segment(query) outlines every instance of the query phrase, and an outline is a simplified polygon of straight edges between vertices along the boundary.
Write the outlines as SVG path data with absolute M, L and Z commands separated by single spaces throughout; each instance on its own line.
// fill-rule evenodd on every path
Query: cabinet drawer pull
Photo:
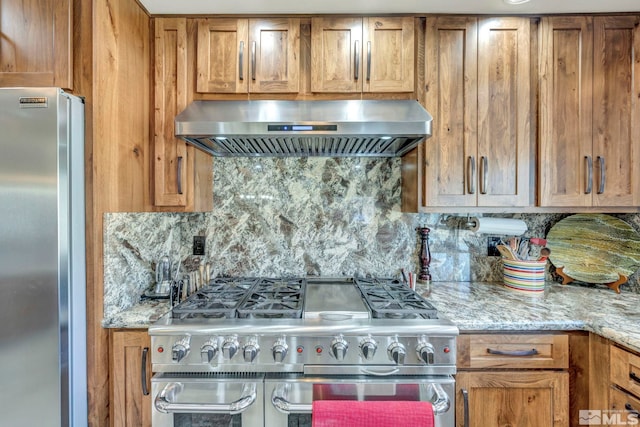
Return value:
M 183 158 L 184 157 L 180 156 L 177 159 L 177 190 L 178 194 L 183 194 L 182 187 L 182 174 L 183 162 Z
M 510 351 L 487 348 L 487 353 L 497 355 L 501 355 L 517 357 L 522 357 L 531 356 L 539 354 L 535 348 L 528 350 L 520 350 Z
M 598 194 L 603 194 L 605 191 L 606 169 L 605 162 L 605 158 L 598 155 L 597 159 L 599 163 L 600 169 L 600 180 L 599 185 Z
M 149 395 L 149 393 L 147 385 L 147 360 L 149 348 L 148 347 L 144 347 L 142 351 L 141 364 L 141 378 L 142 392 L 144 396 Z
M 475 179 L 476 172 L 475 157 L 469 155 L 467 165 L 467 186 L 469 194 L 475 194 L 475 183 L 476 177 Z
M 465 389 L 461 389 L 461 391 L 463 398 L 464 418 L 463 422 L 464 422 L 463 426 L 465 427 L 469 427 L 469 404 L 468 391 Z
M 354 51 L 354 79 L 357 81 L 359 78 L 360 64 L 360 44 L 359 40 L 355 40 Z
M 239 48 L 239 80 L 244 80 L 244 72 L 243 67 L 244 59 L 243 61 L 244 55 L 244 41 L 240 41 Z
M 586 166 L 587 164 L 587 170 L 586 185 L 585 194 L 591 194 L 592 190 L 593 178 L 593 164 L 591 156 L 585 156 Z
M 482 176 L 480 191 L 481 194 L 487 194 L 488 162 L 488 161 L 487 157 L 483 156 L 481 156 L 481 160 L 480 164 L 481 172 L 480 172 Z
M 368 83 L 370 81 L 371 71 L 371 41 L 368 41 L 367 46 L 367 70 L 366 79 Z
M 631 415 L 635 416 L 636 419 L 640 419 L 640 413 L 639 411 L 634 409 L 630 403 L 626 403 L 625 405 L 625 409 L 630 412 Z
M 636 374 L 634 372 L 630 372 L 629 377 L 631 380 L 639 384 L 640 384 L 640 377 Z
M 256 41 L 252 41 L 251 52 L 251 79 L 255 81 L 256 79 Z

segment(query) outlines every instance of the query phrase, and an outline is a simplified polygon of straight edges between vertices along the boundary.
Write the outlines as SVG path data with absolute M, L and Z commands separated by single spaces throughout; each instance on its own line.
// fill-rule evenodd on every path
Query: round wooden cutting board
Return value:
M 560 221 L 552 227 L 547 236 L 547 246 L 551 251 L 549 258 L 555 267 L 562 267 L 565 274 L 578 281 L 597 284 L 614 282 L 618 280 L 621 274 L 628 277 L 636 271 L 640 265 L 640 234 L 627 223 L 622 220 L 609 215 L 601 214 L 575 214 Z

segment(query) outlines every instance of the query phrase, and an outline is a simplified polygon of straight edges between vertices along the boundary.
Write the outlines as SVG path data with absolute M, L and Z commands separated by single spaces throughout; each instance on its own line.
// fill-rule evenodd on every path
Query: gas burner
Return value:
M 429 303 L 419 295 L 405 285 L 394 279 L 359 279 L 355 279 L 356 284 L 370 308 L 374 318 L 384 318 L 401 319 L 422 318 L 433 319 L 437 318 L 437 310 Z
M 304 294 L 306 282 L 305 279 L 270 279 L 261 279 L 249 292 L 247 296 L 243 301 L 237 311 L 240 318 L 301 318 L 304 299 Z
M 192 318 L 233 318 L 237 317 L 236 310 L 248 292 L 256 283 L 257 279 L 247 279 L 219 278 L 211 281 L 209 285 L 199 290 L 184 301 L 172 309 L 172 316 L 179 319 Z

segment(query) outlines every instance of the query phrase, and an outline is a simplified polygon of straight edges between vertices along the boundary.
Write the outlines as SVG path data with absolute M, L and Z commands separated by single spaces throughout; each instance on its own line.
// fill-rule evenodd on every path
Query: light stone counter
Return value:
M 536 330 L 559 331 L 584 330 L 593 332 L 636 351 L 640 351 L 640 294 L 625 292 L 618 294 L 607 288 L 588 288 L 583 286 L 548 283 L 545 292 L 538 296 L 532 296 L 508 289 L 497 283 L 434 282 L 429 287 L 418 285 L 418 291 L 438 309 L 439 317 L 448 318 L 457 324 L 461 332 L 482 331 L 531 331 Z M 105 328 L 146 328 L 170 309 L 166 300 L 144 302 L 109 318 L 105 318 L 102 323 Z
M 433 282 L 430 287 L 418 286 L 417 290 L 437 308 L 439 317 L 448 318 L 458 325 L 461 332 L 480 331 L 582 330 L 593 332 L 636 351 L 640 351 L 640 294 L 625 292 L 618 294 L 607 288 L 591 288 L 575 285 L 563 285 L 548 282 L 543 295 L 534 296 L 509 289 L 496 283 Z

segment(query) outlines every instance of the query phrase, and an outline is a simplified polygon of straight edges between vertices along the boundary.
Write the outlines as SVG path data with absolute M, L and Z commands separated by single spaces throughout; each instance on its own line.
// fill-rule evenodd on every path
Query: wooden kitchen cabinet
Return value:
M 416 195 L 403 199 L 403 210 L 414 212 L 427 207 L 456 207 L 527 206 L 531 205 L 532 141 L 531 131 L 530 36 L 530 20 L 526 18 L 480 18 L 462 17 L 428 17 L 426 21 L 425 76 L 426 95 L 423 104 L 434 117 L 432 136 L 421 148 L 403 162 L 403 190 Z
M 188 74 L 189 59 L 194 57 L 190 52 L 187 18 L 156 18 L 154 22 L 154 98 L 155 108 L 153 145 L 154 149 L 153 176 L 154 205 L 158 208 L 182 211 L 208 211 L 212 210 L 213 187 L 213 161 L 212 156 L 194 148 L 182 139 L 175 137 L 174 119 L 188 104 L 192 99 L 191 84 L 194 78 Z
M 40 86 L 54 86 L 69 89 L 73 88 L 72 46 L 73 22 L 73 0 L 1 0 L 0 5 L 0 86 L 5 87 L 25 86 L 29 87 Z
M 300 18 L 265 18 L 243 19 L 211 18 L 198 20 L 197 41 L 197 91 L 203 93 L 298 93 L 300 84 Z
M 627 350 L 611 344 L 610 351 L 610 373 L 611 389 L 609 397 L 609 409 L 612 411 L 624 411 L 622 415 L 622 420 L 626 422 L 628 415 L 638 417 L 640 413 L 640 356 Z
M 539 200 L 541 206 L 612 207 L 640 206 L 640 148 L 637 143 L 640 138 L 640 104 L 636 101 L 640 93 L 640 28 L 640 16 L 564 16 L 541 18 L 540 72 L 540 117 Z
M 151 427 L 151 401 L 150 388 L 151 366 L 149 350 L 151 346 L 150 339 L 147 330 L 111 330 L 110 335 L 111 346 L 110 351 L 110 418 L 112 427 Z
M 311 92 L 336 92 L 340 93 L 379 92 L 415 92 L 415 50 L 414 17 L 314 17 L 311 21 Z
M 562 334 L 471 334 L 458 337 L 458 373 L 456 377 L 456 426 L 478 427 L 503 425 L 535 427 L 569 426 L 569 341 L 567 336 Z

